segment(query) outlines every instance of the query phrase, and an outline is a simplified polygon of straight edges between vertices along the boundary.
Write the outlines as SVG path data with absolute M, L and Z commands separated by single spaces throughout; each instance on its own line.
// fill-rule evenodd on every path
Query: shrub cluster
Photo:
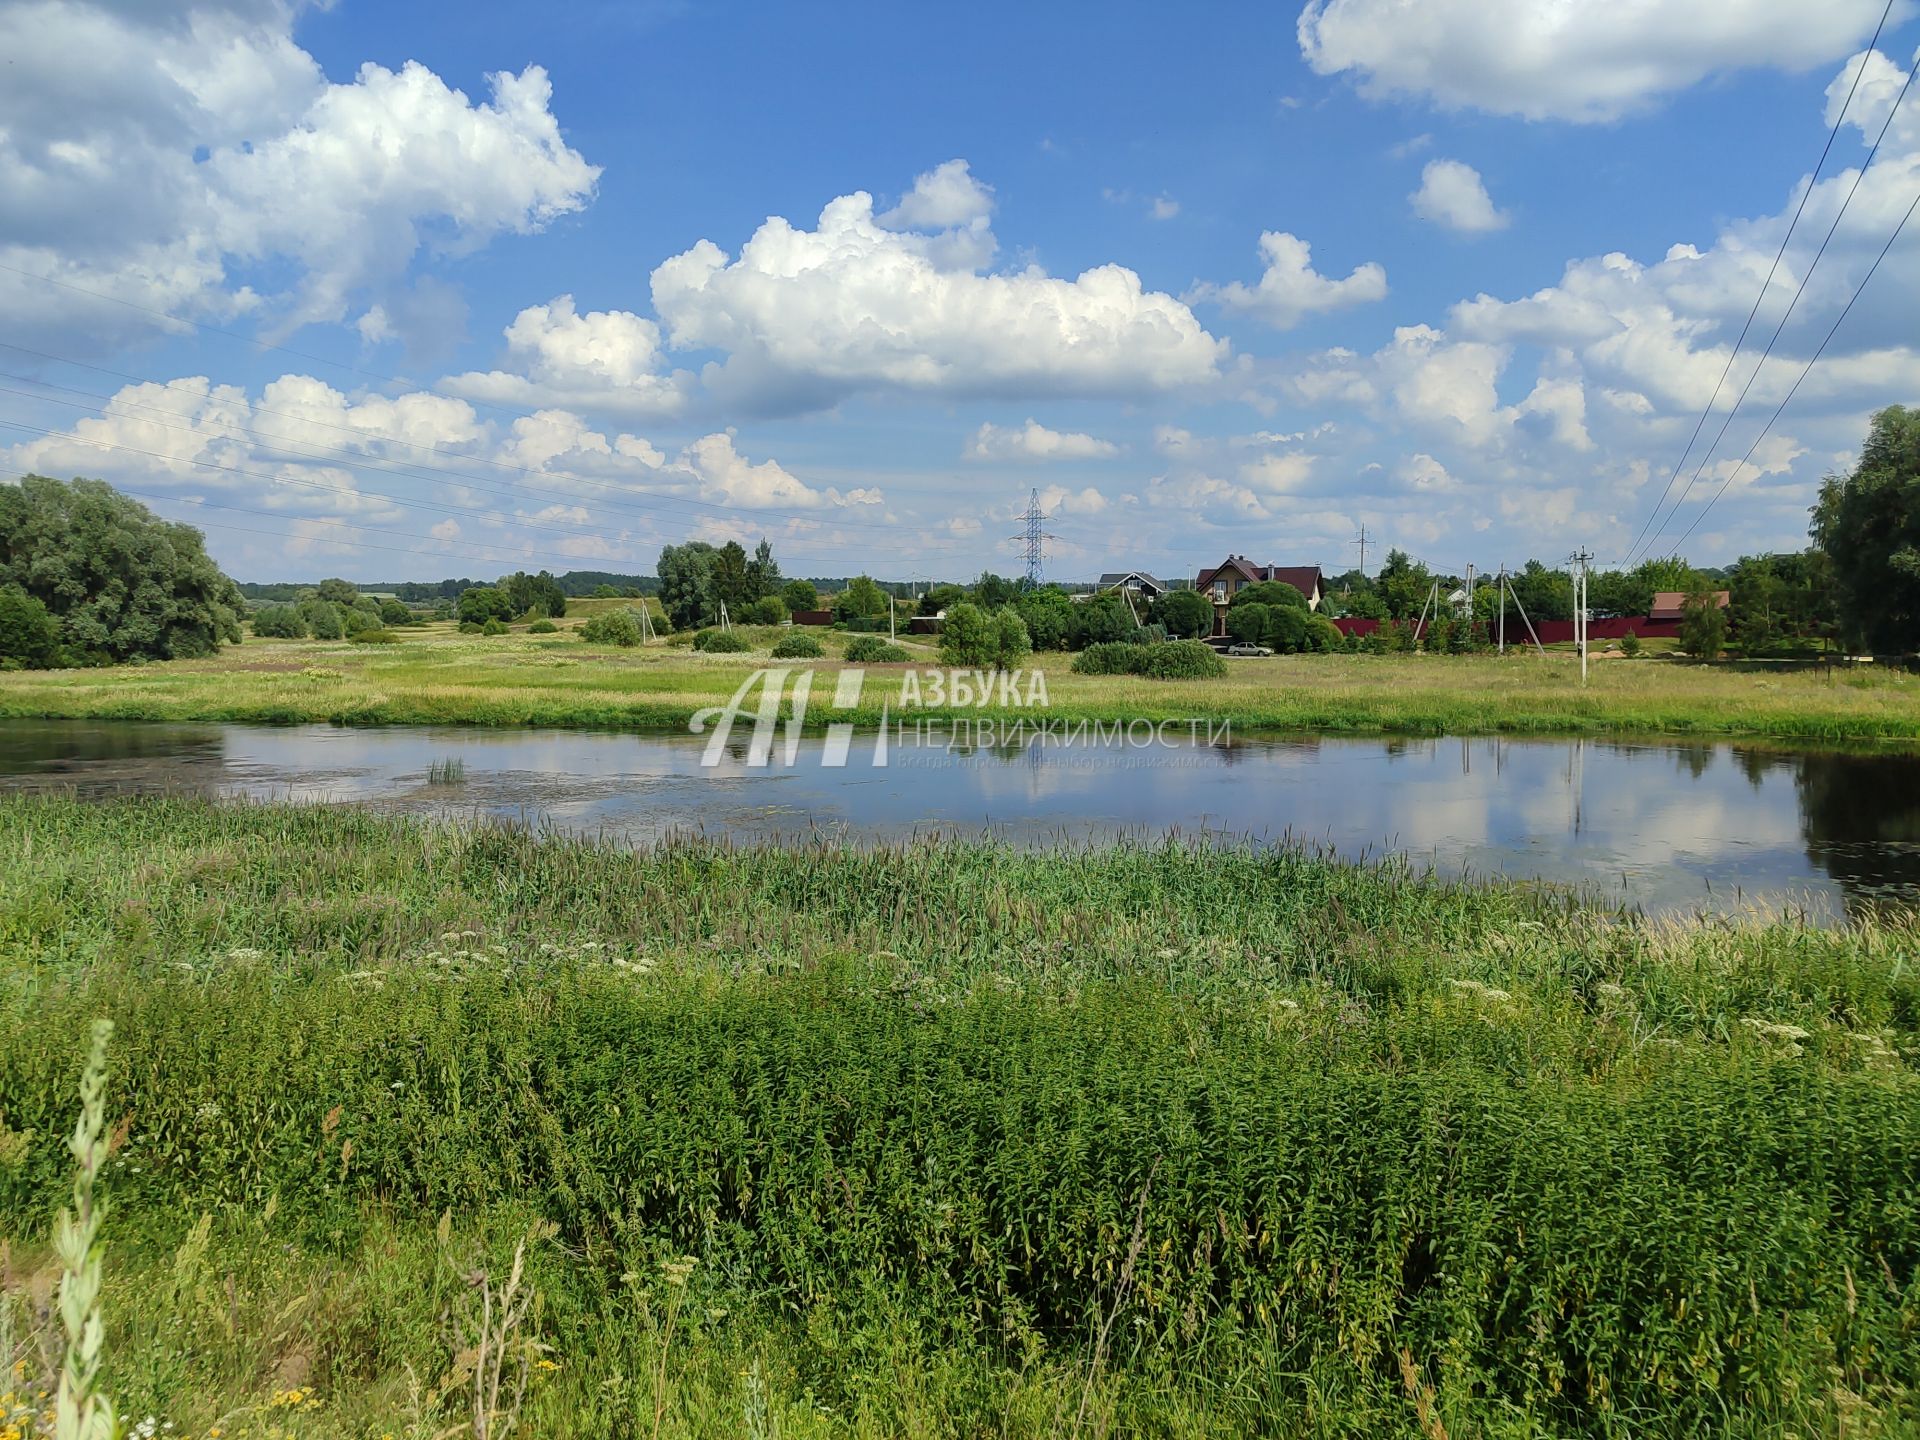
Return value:
M 580 629 L 581 637 L 588 643 L 619 646 L 630 648 L 641 644 L 644 637 L 642 626 L 629 608 L 602 612 L 589 618 Z
M 1094 675 L 1132 674 L 1155 679 L 1217 678 L 1227 673 L 1226 662 L 1208 645 L 1198 640 L 1181 640 L 1155 644 L 1109 642 L 1090 645 L 1076 657 L 1072 668 L 1076 673 Z
M 697 651 L 720 654 L 745 653 L 751 649 L 746 640 L 729 630 L 715 629 L 700 630 L 692 637 L 692 647 Z
M 901 663 L 910 659 L 909 652 L 899 646 L 872 635 L 858 635 L 847 643 L 844 653 L 845 659 L 850 663 L 863 664 Z
M 771 657 L 777 659 L 818 659 L 824 657 L 824 651 L 818 639 L 804 632 L 796 630 L 780 638 L 771 649 Z

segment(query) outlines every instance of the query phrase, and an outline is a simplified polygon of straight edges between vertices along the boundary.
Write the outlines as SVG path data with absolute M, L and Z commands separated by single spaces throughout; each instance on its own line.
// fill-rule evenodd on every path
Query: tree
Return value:
M 63 647 L 76 655 L 108 660 L 185 658 L 210 654 L 223 642 L 239 643 L 245 603 L 236 586 L 208 557 L 200 531 L 162 519 L 99 480 L 61 481 L 29 474 L 17 485 L 0 485 L 0 585 L 17 585 L 55 618 Z
M 1308 647 L 1308 622 L 1311 614 L 1302 606 L 1275 604 L 1267 607 L 1267 624 L 1264 643 L 1280 653 L 1296 653 Z
M 292 639 L 305 638 L 309 632 L 308 624 L 297 607 L 290 605 L 269 605 L 263 607 L 254 614 L 252 623 L 255 635 L 261 637 Z
M 337 577 L 321 580 L 316 588 L 316 593 L 320 599 L 345 607 L 352 607 L 361 596 L 357 586 L 351 582 Z
M 1166 628 L 1172 638 L 1202 639 L 1211 633 L 1214 619 L 1214 607 L 1205 596 L 1194 590 L 1173 590 L 1163 595 L 1153 607 L 1153 618 Z
M 549 571 L 543 570 L 536 575 L 529 575 L 522 571 L 501 579 L 498 588 L 507 595 L 512 606 L 512 615 L 529 615 L 561 618 L 566 613 L 567 595 Z
M 0 586 L 0 668 L 44 668 L 54 664 L 59 655 L 60 637 L 58 622 L 42 602 L 17 585 Z
M 781 597 L 790 612 L 812 611 L 818 608 L 818 589 L 810 580 L 796 579 L 787 582 L 781 589 Z
M 314 638 L 321 640 L 339 640 L 346 634 L 345 627 L 342 617 L 347 612 L 337 605 L 314 597 L 300 606 L 300 614 Z
M 1001 607 L 992 617 L 995 647 L 993 663 L 1002 670 L 1014 670 L 1031 652 L 1033 647 L 1027 626 L 1016 609 L 1012 605 Z
M 1231 607 L 1249 603 L 1270 606 L 1284 606 L 1304 610 L 1308 608 L 1306 598 L 1297 588 L 1284 582 L 1272 581 L 1261 581 L 1244 586 L 1234 594 L 1230 602 Z
M 1545 620 L 1569 620 L 1573 618 L 1573 584 L 1570 576 L 1565 572 L 1550 569 L 1537 560 L 1529 560 L 1521 571 L 1509 576 L 1509 587 L 1528 617 L 1536 623 Z
M 995 610 L 1014 601 L 1018 593 L 1018 587 L 1011 581 L 990 572 L 983 572 L 973 587 L 973 599 L 981 606 L 989 610 Z
M 1427 603 L 1431 588 L 1431 577 L 1424 564 L 1415 563 L 1404 551 L 1393 549 L 1375 582 L 1375 590 L 1383 603 L 1389 616 L 1396 619 L 1415 619 Z
M 1837 619 L 1846 639 L 1883 654 L 1920 649 L 1920 409 L 1892 405 L 1875 415 L 1858 463 L 1848 477 L 1827 477 L 1813 513 L 1812 534 L 1831 566 Z
M 726 606 L 729 616 L 736 619 L 753 597 L 749 592 L 748 562 L 745 550 L 738 542 L 729 540 L 716 552 L 712 567 L 712 584 L 715 601 Z
M 1134 640 L 1139 625 L 1126 601 L 1118 592 L 1108 591 L 1090 597 L 1074 605 L 1069 643 L 1074 648 L 1079 649 L 1091 644 Z
M 992 616 L 972 601 L 961 601 L 949 608 L 941 625 L 940 655 L 944 664 L 955 667 L 982 668 L 992 664 L 997 650 L 998 639 Z
M 1379 620 L 1389 619 L 1386 603 L 1377 592 L 1370 590 L 1356 590 L 1340 604 L 1344 616 Z
M 836 617 L 843 621 L 885 615 L 889 608 L 889 599 L 869 575 L 861 575 L 850 581 L 845 589 L 837 598 L 834 606 Z
M 1015 602 L 1015 607 L 1027 629 L 1032 650 L 1058 650 L 1067 648 L 1071 635 L 1074 605 L 1071 599 L 1060 587 L 1050 585 L 1023 592 Z
M 1688 593 L 1682 606 L 1679 648 L 1696 659 L 1711 660 L 1719 655 L 1725 639 L 1727 619 L 1710 582 L 1701 581 Z
M 739 618 L 746 623 L 762 625 L 781 625 L 786 623 L 789 617 L 787 606 L 778 595 L 767 595 L 750 602 L 743 608 Z
M 1226 622 L 1228 633 L 1234 640 L 1248 644 L 1265 644 L 1273 607 L 1258 603 L 1243 605 L 1235 605 L 1230 608 Z
M 920 598 L 915 609 L 918 615 L 929 617 L 937 616 L 954 604 L 966 599 L 968 595 L 966 588 L 958 584 L 943 583 L 932 585 Z
M 457 609 L 458 618 L 463 623 L 485 624 L 490 618 L 505 622 L 517 614 L 512 597 L 504 590 L 491 586 L 478 586 L 464 591 L 459 597 Z
M 386 599 L 379 602 L 379 618 L 382 625 L 387 627 L 402 626 L 409 626 L 415 623 L 415 616 L 410 608 L 394 599 Z M 261 633 L 256 618 L 255 633 Z
M 751 560 L 746 564 L 746 588 L 748 601 L 758 601 L 774 595 L 781 583 L 779 567 L 773 558 L 770 542 L 763 537 L 759 543 Z
M 675 630 L 699 629 L 718 621 L 718 608 L 713 581 L 713 568 L 717 553 L 714 547 L 703 541 L 692 541 L 663 548 L 657 567 L 662 605 Z

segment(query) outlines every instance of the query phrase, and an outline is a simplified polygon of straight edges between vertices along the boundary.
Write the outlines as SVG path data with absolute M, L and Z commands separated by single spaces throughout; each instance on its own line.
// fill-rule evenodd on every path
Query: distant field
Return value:
M 1329 731 L 1431 734 L 1658 732 L 1816 739 L 1920 739 L 1920 678 L 1866 666 L 1838 673 L 1762 673 L 1641 658 L 1596 660 L 1584 689 L 1571 654 L 1515 654 L 1504 657 L 1296 656 L 1230 661 L 1228 677 L 1210 682 L 1074 676 L 1069 655 L 1049 654 L 1030 661 L 1046 672 L 1050 715 L 1065 720 L 1228 720 L 1236 732 Z M 588 646 L 567 628 L 555 635 L 464 636 L 442 623 L 404 631 L 398 645 L 371 647 L 339 642 L 250 640 L 211 659 L 96 670 L 0 673 L 0 716 L 386 724 L 446 723 L 677 730 L 700 708 L 724 702 L 758 665 L 781 630 L 746 630 L 756 654 L 706 656 L 669 643 L 634 649 Z M 884 704 L 898 717 L 899 667 L 873 667 L 854 718 L 877 722 Z M 938 664 L 933 646 L 902 637 L 920 667 Z M 835 658 L 850 636 L 810 630 Z M 809 725 L 832 718 L 817 688 Z M 999 714 L 993 706 L 937 712 L 978 718 Z

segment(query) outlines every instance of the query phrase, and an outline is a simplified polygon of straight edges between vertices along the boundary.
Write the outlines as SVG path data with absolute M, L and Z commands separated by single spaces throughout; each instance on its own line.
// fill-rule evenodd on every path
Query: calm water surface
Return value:
M 1317 843 L 1352 857 L 1398 853 L 1450 875 L 1499 875 L 1574 887 L 1656 911 L 1798 909 L 1827 920 L 1876 903 L 1920 900 L 1920 753 L 1712 744 L 1575 740 L 1314 738 L 1117 751 L 1049 745 L 971 753 L 896 747 L 883 770 L 858 746 L 846 768 L 822 767 L 819 740 L 805 741 L 793 766 L 750 767 L 743 743 L 703 769 L 704 740 L 682 737 L 445 728 L 360 729 L 76 722 L 0 723 L 0 790 L 73 789 L 88 797 L 161 790 L 318 802 L 364 802 L 406 812 L 500 815 L 642 842 L 691 831 L 745 841 L 786 841 L 826 835 L 873 843 L 926 834 L 989 834 L 1039 846 L 1169 832 Z M 428 766 L 455 759 L 465 768 L 459 785 L 429 785 Z

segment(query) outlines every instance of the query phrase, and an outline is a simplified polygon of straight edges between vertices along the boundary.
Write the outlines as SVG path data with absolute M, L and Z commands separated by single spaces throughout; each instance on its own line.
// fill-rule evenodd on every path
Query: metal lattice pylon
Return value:
M 1044 523 L 1050 518 L 1041 508 L 1036 487 L 1030 493 L 1029 505 L 1022 516 L 1026 526 L 1023 531 L 1009 538 L 1023 544 L 1026 576 L 1029 582 L 1036 586 L 1042 583 L 1045 557 L 1045 542 L 1060 538 L 1044 530 Z

